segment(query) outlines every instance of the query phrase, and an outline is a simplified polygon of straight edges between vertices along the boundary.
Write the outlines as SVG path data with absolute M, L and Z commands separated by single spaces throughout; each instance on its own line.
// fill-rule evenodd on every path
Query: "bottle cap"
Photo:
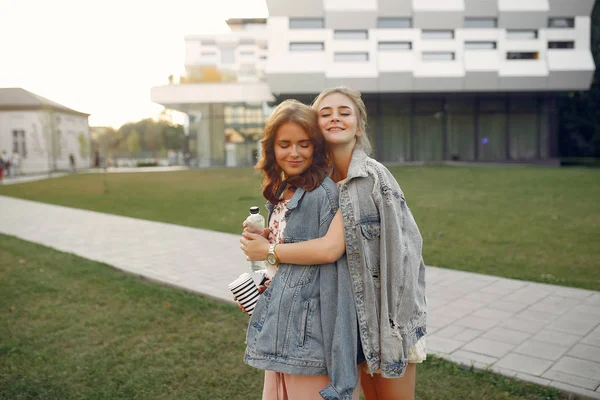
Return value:
M 258 214 L 260 210 L 258 206 L 253 206 L 251 207 L 250 208 L 250 213 L 253 214 Z

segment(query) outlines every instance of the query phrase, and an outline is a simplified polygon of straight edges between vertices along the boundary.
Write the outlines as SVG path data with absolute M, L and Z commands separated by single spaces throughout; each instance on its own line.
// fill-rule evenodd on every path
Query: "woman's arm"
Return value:
M 339 209 L 335 215 L 329 227 L 328 231 L 324 237 L 302 242 L 277 244 L 275 251 L 281 263 L 307 265 L 320 264 L 329 264 L 338 260 L 345 253 L 345 242 L 343 220 Z M 242 249 L 250 261 L 260 261 L 266 259 L 269 249 L 269 242 L 262 236 L 254 233 L 250 233 L 245 230 L 241 239 Z

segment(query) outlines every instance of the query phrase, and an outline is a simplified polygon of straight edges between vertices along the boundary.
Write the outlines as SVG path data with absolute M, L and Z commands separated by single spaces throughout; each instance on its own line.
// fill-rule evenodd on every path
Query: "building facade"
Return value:
M 221 71 L 233 66 L 240 80 L 243 75 L 250 82 L 266 82 L 261 88 L 273 94 L 277 102 L 287 98 L 296 98 L 309 104 L 323 88 L 346 84 L 361 91 L 369 112 L 369 133 L 378 159 L 384 162 L 438 162 L 446 160 L 488 162 L 550 162 L 558 156 L 556 98 L 570 91 L 589 89 L 595 69 L 590 40 L 592 0 L 307 0 L 302 2 L 286 0 L 266 0 L 269 12 L 268 20 L 253 25 L 252 29 L 231 29 L 234 36 L 241 30 L 249 37 L 234 41 L 208 37 L 186 38 L 186 65 L 212 66 Z M 188 89 L 199 93 L 212 89 L 207 85 Z M 227 113 L 218 107 L 214 121 Z
M 86 168 L 90 166 L 90 131 L 88 121 L 89 114 L 82 113 L 66 107 L 20 88 L 0 88 L 0 153 L 4 152 L 11 157 L 14 153 L 18 154 L 19 166 L 19 173 L 25 174 L 38 173 L 46 173 L 50 171 L 69 170 L 70 166 L 69 156 L 73 154 L 77 168 Z

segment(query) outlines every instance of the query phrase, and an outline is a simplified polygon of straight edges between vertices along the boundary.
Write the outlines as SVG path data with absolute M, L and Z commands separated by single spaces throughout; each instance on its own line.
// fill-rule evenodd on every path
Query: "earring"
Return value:
M 280 175 L 281 179 L 282 182 L 286 180 L 285 172 L 282 170 Z

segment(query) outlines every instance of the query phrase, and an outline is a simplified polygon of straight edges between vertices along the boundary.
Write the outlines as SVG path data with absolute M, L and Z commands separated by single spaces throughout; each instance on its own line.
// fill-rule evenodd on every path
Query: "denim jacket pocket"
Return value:
M 290 266 L 288 271 L 286 271 L 284 279 L 287 286 L 291 288 L 299 286 L 305 285 L 311 282 L 312 278 L 315 273 L 317 267 L 311 266 L 298 266 Z
M 367 268 L 372 274 L 374 278 L 379 278 L 380 265 L 380 259 L 379 255 L 381 226 L 379 220 L 371 219 L 365 219 L 359 223 L 362 236 L 363 257 Z

